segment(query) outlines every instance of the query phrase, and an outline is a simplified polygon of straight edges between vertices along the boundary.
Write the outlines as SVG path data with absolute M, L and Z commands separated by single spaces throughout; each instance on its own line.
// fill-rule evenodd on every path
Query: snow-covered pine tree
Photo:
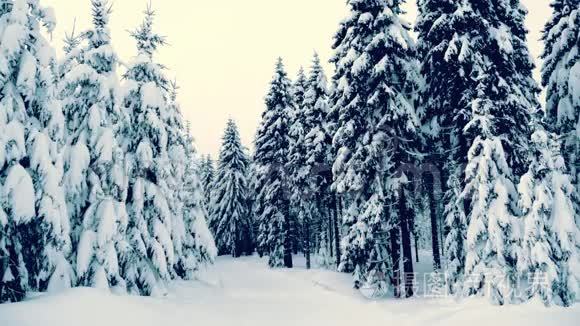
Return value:
M 178 181 L 179 187 L 178 193 L 174 193 L 174 199 L 180 201 L 182 212 L 177 214 L 181 220 L 176 222 L 179 227 L 179 231 L 173 226 L 173 237 L 176 256 L 174 268 L 177 276 L 189 280 L 194 279 L 196 272 L 202 267 L 213 263 L 217 254 L 217 249 L 212 235 L 208 228 L 206 216 L 208 215 L 205 209 L 203 191 L 199 178 L 196 162 L 195 151 L 190 129 L 189 121 L 183 131 L 178 134 L 182 139 L 178 142 L 183 145 L 184 154 L 183 173 Z M 180 112 L 176 97 L 176 88 L 173 82 L 170 105 L 178 112 Z
M 21 300 L 29 290 L 38 291 L 53 290 L 71 286 L 72 272 L 67 260 L 70 249 L 69 223 L 64 193 L 61 184 L 63 174 L 62 149 L 64 142 L 64 120 L 60 103 L 57 99 L 54 83 L 57 69 L 54 50 L 43 36 L 41 24 L 50 32 L 56 27 L 52 9 L 42 7 L 38 1 L 15 0 L 0 2 L 0 93 L 0 173 L 0 255 L 8 258 L 8 266 L 0 280 L 5 285 L 0 297 L 0 302 Z
M 210 155 L 208 154 L 201 157 L 199 165 L 199 173 L 201 180 L 201 184 L 203 188 L 204 197 L 204 201 L 207 209 L 209 209 L 209 206 L 211 199 L 210 197 L 215 177 L 215 169 L 213 161 Z
M 422 59 L 421 71 L 426 81 L 419 97 L 419 109 L 424 112 L 423 131 L 427 144 L 426 149 L 428 161 L 433 162 L 443 177 L 442 186 L 446 186 L 444 200 L 446 204 L 445 213 L 446 226 L 449 231 L 444 244 L 446 254 L 447 270 L 452 292 L 454 284 L 460 282 L 460 278 L 463 273 L 465 252 L 463 248 L 465 235 L 465 220 L 461 220 L 463 206 L 457 199 L 463 189 L 463 164 L 466 160 L 469 141 L 454 130 L 461 130 L 469 120 L 467 107 L 470 90 L 473 86 L 468 70 L 474 63 L 466 61 L 469 57 L 446 56 L 447 48 L 451 41 L 459 37 L 457 24 L 462 21 L 456 15 L 461 2 L 444 0 L 419 0 L 418 5 L 418 17 L 415 29 L 418 35 L 418 57 Z M 441 210 L 431 206 L 436 193 L 428 193 L 430 200 L 430 211 L 431 219 L 442 219 L 438 214 Z M 426 185 L 431 185 L 428 179 Z
M 234 121 L 230 119 L 227 124 L 223 139 L 214 186 L 210 207 L 210 227 L 215 238 L 219 255 L 230 255 L 238 257 L 244 254 L 251 255 L 253 251 L 252 240 L 252 224 L 250 218 L 250 213 L 248 205 L 247 173 L 249 160 L 242 145 L 237 127 Z
M 399 168 L 409 162 L 410 157 L 404 153 L 412 144 L 405 136 L 415 133 L 418 123 L 410 94 L 416 90 L 418 68 L 414 61 L 414 45 L 409 33 L 409 26 L 399 18 L 401 1 L 376 1 L 352 0 L 349 3 L 351 11 L 350 17 L 343 21 L 335 37 L 334 48 L 336 52 L 332 60 L 336 66 L 335 80 L 337 85 L 333 97 L 333 111 L 338 111 L 338 128 L 334 138 L 334 145 L 338 152 L 333 168 L 335 178 L 333 187 L 343 197 L 346 208 L 342 226 L 346 230 L 342 240 L 341 271 L 354 271 L 356 288 L 367 282 L 372 282 L 389 274 L 387 249 L 388 213 L 385 209 L 387 204 L 385 181 L 394 176 Z M 412 274 L 412 257 L 407 257 L 404 271 Z M 408 191 L 400 191 L 402 207 L 408 207 L 406 202 Z M 400 220 L 392 224 L 406 226 L 408 218 L 404 213 Z M 410 241 L 403 241 L 404 253 L 410 255 Z M 407 281 L 407 295 L 412 295 L 412 278 Z M 387 146 L 396 143 L 392 151 L 387 151 Z M 399 174 L 401 180 L 406 178 L 405 172 Z M 409 234 L 402 234 L 409 239 Z
M 86 38 L 86 42 L 80 51 L 70 49 L 69 56 L 76 53 L 78 64 L 70 66 L 63 76 L 60 93 L 63 103 L 69 136 L 65 167 L 66 171 L 65 178 L 68 204 L 74 229 L 73 241 L 75 253 L 75 263 L 78 285 L 105 288 L 118 287 L 121 291 L 125 291 L 125 283 L 120 274 L 119 264 L 121 245 L 124 240 L 128 219 L 125 204 L 127 193 L 127 178 L 125 170 L 125 156 L 119 140 L 122 127 L 126 117 L 118 102 L 119 85 L 117 72 L 118 58 L 111 44 L 110 32 L 108 26 L 111 8 L 106 0 L 91 0 L 93 26 L 83 34 Z
M 183 203 L 184 207 L 184 213 L 185 237 L 183 243 L 182 256 L 177 257 L 178 268 L 176 268 L 177 275 L 187 280 L 193 280 L 195 277 L 195 272 L 204 267 L 214 263 L 217 254 L 217 250 L 213 236 L 208 226 L 207 219 L 208 215 L 203 205 L 204 198 L 201 184 L 195 162 L 193 143 L 193 139 L 189 136 L 188 148 L 186 146 L 186 153 L 188 153 L 188 163 L 184 183 Z
M 287 173 L 284 168 L 288 159 L 289 135 L 289 117 L 292 107 L 291 83 L 286 74 L 281 57 L 276 64 L 275 73 L 270 85 L 270 89 L 266 97 L 266 109 L 262 116 L 262 120 L 255 139 L 255 147 L 254 160 L 256 176 L 254 192 L 254 200 L 253 211 L 259 225 L 257 243 L 262 253 L 269 256 L 269 266 L 274 267 L 286 266 L 291 269 L 292 265 L 289 208 L 289 197 Z
M 512 301 L 517 279 L 517 274 L 515 266 L 516 256 L 517 227 L 515 221 L 515 203 L 517 192 L 512 182 L 513 174 L 508 163 L 501 136 L 501 132 L 496 123 L 498 116 L 492 113 L 500 103 L 490 97 L 495 96 L 493 88 L 499 87 L 498 75 L 492 75 L 490 71 L 484 70 L 478 78 L 480 83 L 477 90 L 480 97 L 472 102 L 472 119 L 465 127 L 467 132 L 476 136 L 470 149 L 466 169 L 466 185 L 460 197 L 470 203 L 466 241 L 465 273 L 464 290 L 467 295 L 487 295 L 492 303 L 502 305 Z M 495 69 L 489 66 L 485 69 Z
M 313 218 L 312 214 L 316 207 L 313 203 L 314 197 L 308 188 L 308 181 L 309 175 L 306 169 L 307 159 L 307 154 L 305 144 L 305 136 L 309 128 L 305 116 L 305 96 L 308 86 L 308 82 L 303 68 L 301 67 L 292 88 L 292 108 L 289 115 L 289 128 L 288 132 L 289 140 L 288 157 L 285 169 L 288 175 L 288 190 L 290 197 L 290 205 L 289 214 L 291 230 L 290 229 L 291 242 L 294 250 L 302 247 L 306 260 L 306 267 L 311 268 L 312 239 L 313 230 L 311 229 L 313 222 Z
M 568 166 L 577 190 L 580 179 L 580 54 L 580 46 L 578 42 L 580 35 L 580 0 L 554 0 L 551 5 L 553 9 L 553 13 L 544 30 L 543 39 L 545 47 L 542 57 L 544 61 L 542 69 L 542 83 L 546 88 L 546 115 L 548 127 L 560 137 L 563 137 L 563 155 Z
M 311 214 L 317 214 L 311 218 L 319 225 L 325 225 L 327 229 L 321 229 L 318 233 L 325 233 L 319 237 L 325 241 L 318 244 L 325 247 L 324 254 L 329 254 L 332 248 L 336 255 L 336 260 L 340 261 L 340 242 L 336 214 L 336 204 L 334 195 L 331 191 L 330 187 L 332 183 L 332 137 L 329 133 L 327 118 L 329 111 L 327 79 L 321 64 L 319 56 L 315 53 L 312 62 L 311 70 L 308 80 L 308 87 L 304 96 L 305 118 L 305 124 L 308 128 L 305 132 L 304 144 L 306 156 L 305 174 L 308 178 L 307 183 L 308 192 L 317 198 Z M 322 219 L 327 219 L 328 223 L 322 223 Z M 328 237 L 329 232 L 333 234 L 332 238 Z M 319 247 L 320 252 L 324 249 Z
M 153 55 L 161 45 L 165 44 L 165 38 L 153 32 L 153 24 L 154 12 L 149 6 L 144 13 L 145 17 L 141 25 L 131 33 L 137 44 L 138 55 L 130 65 L 123 77 L 125 82 L 123 98 L 123 104 L 130 113 L 130 129 L 127 139 L 127 147 L 130 170 L 130 180 L 127 204 L 129 215 L 127 234 L 129 242 L 123 253 L 122 273 L 130 293 L 158 295 L 165 293 L 165 284 L 172 276 L 172 269 L 176 260 L 172 237 L 172 217 L 167 196 L 163 190 L 161 181 L 169 177 L 165 166 L 168 161 L 168 139 L 169 127 L 167 121 L 170 83 L 164 74 L 164 66 L 154 62 Z
M 496 103 L 490 113 L 497 116 L 494 123 L 502 142 L 510 168 L 517 175 L 524 174 L 526 167 L 527 147 L 530 131 L 530 116 L 538 107 L 536 96 L 538 89 L 532 77 L 533 64 L 526 43 L 526 31 L 523 24 L 525 12 L 519 1 L 476 1 L 420 0 L 419 5 L 419 18 L 417 26 L 420 56 L 423 60 L 422 69 L 426 82 L 422 92 L 420 110 L 424 112 L 424 133 L 430 138 L 430 142 L 438 144 L 431 160 L 437 162 L 444 178 L 442 184 L 446 188 L 444 199 L 447 236 L 444 244 L 449 282 L 453 290 L 455 284 L 461 282 L 465 264 L 465 233 L 461 226 L 466 224 L 464 218 L 470 210 L 460 198 L 465 184 L 464 166 L 467 162 L 469 148 L 477 135 L 463 130 L 472 118 L 471 105 L 478 97 L 478 87 L 484 74 L 497 75 L 497 89 L 492 89 L 491 99 Z M 485 71 L 487 66 L 495 67 L 493 71 Z
M 518 188 L 520 196 L 520 201 L 524 214 L 524 226 L 522 246 L 522 251 L 518 256 L 518 268 L 521 273 L 531 277 L 528 296 L 539 296 L 546 305 L 557 304 L 567 306 L 573 305 L 579 294 L 579 275 L 574 274 L 573 267 L 579 259 L 576 245 L 580 234 L 575 221 L 575 210 L 571 199 L 574 189 L 569 176 L 566 172 L 565 163 L 560 151 L 560 144 L 557 140 L 555 135 L 543 130 L 538 130 L 533 134 L 531 139 L 533 144 L 532 159 L 528 172 L 522 177 Z
M 174 263 L 175 271 L 180 270 L 179 260 L 184 254 L 183 250 L 186 234 L 186 230 L 184 222 L 184 213 L 183 196 L 185 192 L 184 183 L 187 161 L 186 151 L 185 147 L 187 142 L 186 129 L 177 99 L 177 93 L 179 88 L 175 80 L 169 83 L 167 112 L 162 115 L 163 122 L 166 126 L 167 136 L 167 155 L 165 164 L 161 168 L 161 174 L 167 177 L 157 180 L 162 193 L 165 195 L 172 219 L 171 226 L 171 237 L 173 241 L 173 245 L 175 258 Z

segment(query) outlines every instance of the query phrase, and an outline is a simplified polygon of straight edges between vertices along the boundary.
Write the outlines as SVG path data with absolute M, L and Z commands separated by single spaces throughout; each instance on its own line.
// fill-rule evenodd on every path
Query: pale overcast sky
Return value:
M 188 0 L 152 0 L 152 4 L 157 13 L 156 30 L 167 38 L 170 45 L 160 51 L 157 60 L 169 68 L 168 76 L 176 78 L 181 87 L 179 98 L 185 118 L 191 122 L 198 152 L 212 154 L 216 159 L 227 118 L 232 117 L 238 122 L 245 146 L 250 147 L 264 107 L 263 99 L 272 76 L 275 59 L 279 56 L 283 57 L 292 78 L 301 65 L 309 67 L 313 51 L 318 51 L 323 61 L 330 59 L 332 38 L 340 22 L 347 13 L 346 0 Z M 113 42 L 122 60 L 129 61 L 135 53 L 134 42 L 126 32 L 140 23 L 147 0 L 114 0 L 111 21 Z M 77 30 L 90 26 L 90 0 L 41 0 L 42 4 L 54 7 L 59 25 L 53 35 L 54 42 L 60 51 L 64 32 L 70 30 L 76 16 Z M 527 23 L 530 31 L 529 38 L 532 54 L 536 57 L 541 53 L 540 32 L 543 25 L 550 15 L 549 0 L 522 0 L 530 12 Z M 414 22 L 416 13 L 415 0 L 409 0 L 407 6 L 407 20 Z M 327 75 L 331 73 L 331 66 L 326 63 Z

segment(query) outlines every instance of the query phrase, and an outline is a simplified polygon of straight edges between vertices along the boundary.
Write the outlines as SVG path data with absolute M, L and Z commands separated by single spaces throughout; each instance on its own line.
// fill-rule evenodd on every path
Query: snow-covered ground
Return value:
M 216 264 L 201 275 L 199 281 L 189 282 L 176 282 L 170 285 L 170 294 L 163 298 L 154 298 L 118 296 L 99 290 L 84 288 L 72 289 L 56 295 L 41 295 L 21 303 L 0 305 L 0 326 L 125 326 L 134 325 L 138 326 L 245 325 L 259 326 L 312 325 L 460 325 L 464 326 L 535 325 L 577 325 L 580 318 L 580 305 L 567 309 L 555 307 L 547 309 L 540 303 L 499 307 L 492 306 L 484 300 L 474 299 L 457 302 L 451 299 L 430 299 L 421 297 L 407 300 L 399 300 L 388 298 L 378 301 L 367 300 L 360 292 L 351 289 L 351 276 L 330 271 L 316 269 L 308 271 L 303 268 L 303 259 L 297 257 L 297 268 L 290 270 L 271 270 L 266 265 L 266 261 L 254 256 L 239 259 L 219 258 Z M 426 258 L 416 266 L 419 272 L 427 269 L 430 263 Z

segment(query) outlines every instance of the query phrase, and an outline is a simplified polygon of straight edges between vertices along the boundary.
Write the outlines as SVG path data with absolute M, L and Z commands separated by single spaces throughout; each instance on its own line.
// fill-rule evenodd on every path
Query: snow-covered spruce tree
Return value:
M 488 65 L 495 68 L 487 74 L 498 76 L 498 89 L 493 91 L 491 99 L 496 103 L 490 112 L 498 118 L 494 121 L 498 136 L 502 135 L 502 144 L 510 167 L 516 175 L 524 174 L 526 167 L 527 147 L 530 131 L 530 115 L 538 106 L 536 95 L 538 89 L 532 77 L 533 64 L 526 44 L 526 31 L 523 24 L 525 13 L 518 1 L 485 1 L 465 0 L 459 1 L 437 0 L 421 0 L 419 4 L 419 17 L 417 26 L 420 58 L 423 58 L 422 70 L 426 83 L 421 93 L 420 110 L 425 113 L 424 130 L 430 143 L 437 143 L 437 149 L 432 156 L 432 161 L 437 162 L 443 176 L 446 229 L 445 250 L 449 283 L 453 289 L 455 284 L 461 282 L 465 257 L 464 232 L 460 226 L 465 225 L 464 216 L 468 214 L 468 208 L 458 195 L 463 192 L 468 151 L 476 135 L 463 131 L 472 117 L 471 107 L 478 94 L 479 77 Z
M 211 200 L 210 196 L 215 178 L 215 173 L 216 173 L 213 161 L 210 155 L 208 154 L 201 157 L 199 165 L 199 173 L 201 180 L 201 184 L 203 188 L 204 200 L 207 210 Z
M 206 217 L 208 215 L 205 209 L 203 191 L 200 181 L 196 164 L 195 150 L 193 144 L 193 139 L 190 132 L 190 126 L 187 122 L 184 132 L 181 135 L 185 158 L 182 178 L 180 184 L 179 191 L 174 195 L 176 200 L 181 202 L 182 213 L 178 215 L 183 219 L 177 222 L 183 227 L 173 233 L 176 257 L 174 270 L 175 268 L 176 275 L 184 279 L 190 280 L 194 279 L 196 273 L 200 268 L 213 263 L 217 254 L 217 249 L 212 235 L 208 227 Z M 172 99 L 171 103 L 179 112 L 174 90 L 171 97 Z
M 418 123 L 409 94 L 416 89 L 417 67 L 414 62 L 414 45 L 408 33 L 409 27 L 399 19 L 401 1 L 374 1 L 350 0 L 351 15 L 341 25 L 335 37 L 335 55 L 332 60 L 336 65 L 335 79 L 337 84 L 332 104 L 338 112 L 338 129 L 334 137 L 334 145 L 338 152 L 333 168 L 334 176 L 334 189 L 343 196 L 346 208 L 343 219 L 343 229 L 341 270 L 355 272 L 355 288 L 389 274 L 387 247 L 387 223 L 385 179 L 390 179 L 400 167 L 409 162 L 405 152 L 412 144 L 398 139 L 414 133 Z M 408 216 L 404 214 L 393 225 L 406 225 Z M 406 207 L 407 191 L 400 191 L 402 207 Z M 405 272 L 412 273 L 412 258 L 408 256 Z M 410 255 L 410 241 L 403 243 L 404 253 Z M 412 295 L 411 279 L 409 278 L 407 295 Z M 387 151 L 387 146 L 393 143 L 400 144 Z
M 572 200 L 573 187 L 569 175 L 567 175 L 564 160 L 560 152 L 560 144 L 556 139 L 555 135 L 539 129 L 532 136 L 533 149 L 531 162 L 528 172 L 522 177 L 518 188 L 520 195 L 520 202 L 524 212 L 524 229 L 522 247 L 522 251 L 518 256 L 518 269 L 523 275 L 532 277 L 529 296 L 539 296 L 546 305 L 557 304 L 567 306 L 573 305 L 580 293 L 578 275 L 574 274 L 573 267 L 578 261 L 578 251 L 576 246 L 579 234 L 578 227 L 575 222 L 575 212 Z
M 174 263 L 175 271 L 180 268 L 179 260 L 183 255 L 183 242 L 186 236 L 186 231 L 184 221 L 184 208 L 183 204 L 184 186 L 184 181 L 186 170 L 187 159 L 185 146 L 187 141 L 186 128 L 177 99 L 178 86 L 175 80 L 169 83 L 166 112 L 160 116 L 166 126 L 167 138 L 167 154 L 165 163 L 160 167 L 160 174 L 167 177 L 158 180 L 158 184 L 162 192 L 166 199 L 169 211 L 172 219 L 171 224 L 171 237 L 173 241 L 174 254 L 175 258 Z
M 118 57 L 112 47 L 108 26 L 110 7 L 106 0 L 91 0 L 93 24 L 92 28 L 85 32 L 86 42 L 78 54 L 78 63 L 65 73 L 61 82 L 61 95 L 69 136 L 65 167 L 66 169 L 65 180 L 68 204 L 74 229 L 73 241 L 75 253 L 75 263 L 78 285 L 105 288 L 118 287 L 121 291 L 125 291 L 125 283 L 120 274 L 119 263 L 121 244 L 124 240 L 128 219 L 125 204 L 127 193 L 127 177 L 125 171 L 125 155 L 120 145 L 121 127 L 125 123 L 125 116 L 118 102 L 119 84 L 117 74 Z M 72 49 L 69 55 L 74 54 L 76 50 Z
M 311 70 L 308 80 L 308 87 L 304 97 L 305 119 L 306 130 L 304 144 L 306 157 L 305 173 L 308 177 L 307 184 L 309 193 L 316 197 L 315 206 L 311 213 L 318 215 L 312 217 L 312 221 L 319 221 L 318 225 L 326 225 L 326 229 L 318 230 L 325 235 L 319 238 L 326 241 L 320 241 L 319 250 L 324 250 L 325 254 L 334 249 L 338 263 L 340 259 L 340 240 L 338 234 L 338 222 L 336 216 L 336 203 L 334 195 L 331 191 L 330 187 L 332 183 L 332 137 L 329 132 L 327 117 L 329 113 L 328 93 L 327 80 L 318 55 L 315 53 L 312 62 Z M 329 223 L 322 223 L 322 219 L 326 219 Z M 333 234 L 332 238 L 328 236 L 329 232 Z M 321 248 L 324 244 L 325 248 Z
M 60 103 L 57 99 L 54 85 L 56 66 L 54 51 L 42 34 L 41 24 L 50 32 L 56 27 L 52 9 L 43 7 L 36 1 L 16 0 L 0 2 L 0 127 L 0 217 L 0 256 L 7 257 L 8 267 L 0 278 L 4 288 L 0 296 L 0 302 L 21 300 L 28 291 L 54 290 L 71 286 L 72 273 L 67 258 L 70 251 L 69 223 L 64 194 L 61 184 L 63 172 L 62 147 L 64 140 L 64 121 Z
M 289 131 L 288 129 L 289 142 L 288 157 L 285 169 L 288 175 L 290 203 L 289 215 L 291 231 L 290 229 L 291 242 L 294 250 L 302 247 L 306 260 L 306 267 L 311 268 L 312 229 L 313 221 L 312 215 L 316 208 L 313 202 L 314 198 L 313 194 L 309 191 L 307 184 L 308 177 L 308 171 L 306 171 L 307 155 L 305 144 L 305 135 L 309 129 L 305 119 L 305 106 L 304 99 L 305 93 L 308 87 L 308 82 L 303 68 L 301 67 L 292 88 L 292 108 L 289 115 Z M 297 240 L 301 242 L 299 246 Z
M 242 255 L 251 255 L 253 251 L 252 242 L 252 226 L 248 204 L 247 173 L 249 160 L 242 145 L 237 127 L 234 121 L 230 119 L 227 124 L 222 143 L 214 187 L 212 191 L 210 207 L 210 227 L 215 238 L 219 255 L 229 254 L 236 258 Z
M 266 109 L 262 116 L 262 121 L 255 139 L 255 147 L 254 160 L 256 176 L 254 192 L 255 196 L 253 207 L 253 211 L 259 225 L 257 243 L 262 253 L 269 256 L 269 267 L 292 267 L 291 243 L 290 230 L 289 206 L 288 175 L 285 169 L 288 158 L 289 136 L 289 116 L 292 106 L 291 83 L 288 78 L 281 58 L 279 58 L 276 65 L 274 76 L 271 82 L 269 91 L 266 97 Z
M 131 293 L 158 295 L 165 293 L 165 284 L 172 276 L 172 268 L 176 260 L 172 238 L 172 217 L 167 196 L 162 189 L 162 181 L 170 176 L 165 168 L 168 161 L 168 133 L 170 127 L 167 123 L 169 91 L 170 84 L 164 74 L 164 66 L 153 62 L 153 56 L 159 46 L 165 44 L 165 39 L 152 31 L 154 12 L 148 7 L 142 24 L 131 34 L 137 43 L 138 54 L 124 75 L 125 84 L 122 104 L 130 111 L 130 129 L 127 145 L 130 174 L 129 194 L 127 201 L 129 220 L 127 231 L 128 245 L 123 254 L 122 261 L 122 274 Z
M 465 252 L 463 248 L 465 235 L 465 220 L 461 220 L 462 213 L 464 215 L 462 203 L 458 203 L 458 197 L 463 189 L 463 177 L 464 169 L 462 165 L 466 160 L 469 140 L 454 131 L 462 129 L 469 120 L 467 109 L 471 90 L 474 86 L 469 74 L 473 62 L 466 60 L 471 58 L 465 55 L 460 58 L 445 54 L 449 45 L 454 39 L 456 44 L 460 35 L 456 33 L 462 17 L 457 15 L 461 1 L 437 0 L 420 0 L 418 4 L 418 17 L 416 27 L 418 38 L 418 57 L 422 59 L 421 71 L 426 81 L 419 97 L 419 109 L 424 112 L 423 131 L 426 142 L 427 161 L 435 165 L 443 177 L 442 186 L 446 186 L 444 201 L 446 205 L 445 210 L 445 217 L 448 234 L 444 244 L 447 264 L 446 269 L 453 294 L 454 284 L 460 282 L 460 278 L 463 273 Z M 431 219 L 442 219 L 438 214 L 440 209 L 430 206 Z M 436 193 L 428 193 L 431 206 Z M 426 180 L 425 184 L 429 186 L 430 182 Z
M 466 125 L 466 131 L 476 136 L 470 149 L 466 169 L 466 185 L 460 197 L 470 203 L 466 241 L 465 273 L 464 290 L 467 295 L 487 295 L 492 303 L 502 305 L 512 301 L 517 280 L 515 243 L 517 239 L 514 204 L 517 197 L 516 189 L 512 182 L 513 174 L 508 164 L 500 134 L 500 130 L 496 124 L 497 116 L 492 114 L 495 106 L 501 104 L 490 98 L 495 95 L 493 89 L 499 87 L 498 75 L 490 75 L 488 71 L 483 71 L 484 75 L 479 76 L 478 95 L 481 97 L 472 103 L 472 120 Z
M 553 13 L 544 30 L 543 40 L 546 45 L 542 57 L 544 61 L 542 69 L 542 83 L 546 88 L 547 101 L 546 106 L 546 115 L 548 127 L 560 137 L 563 137 L 563 155 L 570 171 L 577 190 L 580 179 L 580 54 L 580 46 L 578 42 L 580 35 L 580 0 L 554 0 L 552 3 Z

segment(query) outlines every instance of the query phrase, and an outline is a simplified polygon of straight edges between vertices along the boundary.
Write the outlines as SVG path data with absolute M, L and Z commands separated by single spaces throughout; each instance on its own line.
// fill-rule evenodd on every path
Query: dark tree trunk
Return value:
M 431 246 L 433 253 L 433 267 L 437 270 L 441 270 L 441 256 L 439 253 L 439 238 L 440 234 L 439 229 L 439 213 L 442 211 L 438 209 L 437 200 L 437 196 L 435 193 L 435 177 L 432 173 L 428 173 L 425 182 L 425 186 L 429 200 L 429 216 L 431 220 Z
M 291 223 L 292 225 L 291 219 L 288 214 L 286 214 L 286 218 L 284 222 L 284 226 L 285 230 L 284 235 L 284 263 L 285 267 L 289 268 L 293 268 L 292 255 L 293 240 L 292 235 L 292 228 Z
M 435 179 L 433 175 L 429 173 L 427 179 L 425 183 L 426 191 L 428 196 L 431 230 L 432 246 L 433 260 L 434 270 L 440 270 L 441 266 L 440 251 L 439 238 L 440 236 L 438 218 L 440 210 L 438 208 L 437 197 L 435 193 Z
M 333 220 L 331 207 L 327 207 L 326 211 L 328 218 L 327 225 L 329 237 L 327 243 L 327 244 L 329 251 L 331 257 L 334 257 L 334 248 L 333 243 L 335 235 L 334 234 L 333 222 L 331 221 Z
M 311 235 L 310 224 L 308 220 L 304 225 L 304 236 L 305 240 L 303 246 L 304 244 L 304 249 L 306 260 L 306 268 L 309 269 L 311 268 L 311 238 L 310 233 Z
M 400 259 L 400 232 L 399 221 L 398 217 L 391 216 L 390 212 L 387 212 L 387 218 L 393 222 L 389 233 L 390 247 L 390 251 L 392 263 L 392 276 L 391 283 L 393 287 L 393 294 L 395 298 L 401 298 L 400 288 L 401 290 L 401 282 Z
M 341 205 L 340 198 L 338 198 L 334 197 L 335 205 L 336 210 L 335 211 L 333 223 L 334 233 L 335 234 L 334 243 L 336 255 L 336 264 L 337 268 L 338 268 L 341 262 L 340 238 L 339 225 L 339 221 L 341 221 Z
M 298 254 L 298 253 L 301 248 L 300 238 L 302 237 L 300 225 L 300 221 L 296 215 L 294 215 L 290 226 L 292 238 L 292 250 L 293 254 Z
M 405 192 L 402 188 L 399 198 L 399 216 L 401 228 L 401 234 L 403 257 L 404 282 L 405 284 L 405 297 L 412 297 L 414 293 L 413 292 L 414 284 L 413 263 L 411 243 L 411 235 L 409 225 L 411 219 L 409 215 L 409 209 L 407 209 Z
M 419 258 L 418 241 L 418 236 L 416 232 L 414 234 L 415 250 L 415 255 L 416 261 L 417 263 L 419 262 Z
M 437 223 L 439 227 L 439 234 L 438 234 L 440 241 L 440 249 L 441 257 L 444 257 L 445 254 L 444 249 L 444 241 L 446 234 L 445 227 L 445 217 L 444 219 L 445 209 L 443 201 L 444 200 L 440 200 L 440 202 L 437 206 L 438 212 L 438 216 Z M 447 171 L 442 164 L 438 166 L 440 173 L 440 180 L 439 184 L 440 192 L 440 197 L 441 199 L 445 198 L 448 188 L 447 181 L 452 171 Z M 442 162 L 447 158 L 440 156 L 438 161 Z M 465 142 L 465 140 L 459 142 Z M 467 138 L 465 137 L 459 137 L 462 138 Z

